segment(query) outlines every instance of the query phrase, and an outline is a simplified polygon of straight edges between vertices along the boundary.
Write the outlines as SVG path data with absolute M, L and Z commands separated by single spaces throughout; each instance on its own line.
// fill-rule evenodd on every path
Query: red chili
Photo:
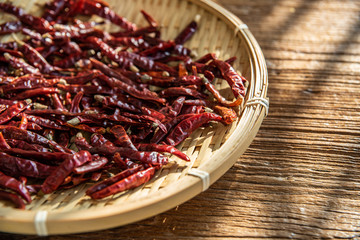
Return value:
M 41 178 L 39 179 L 45 178 L 50 175 L 52 171 L 54 171 L 55 167 L 47 165 L 34 161 L 17 157 L 15 157 L 3 152 L 0 152 L 1 161 L 0 162 L 0 167 L 2 171 L 6 174 L 13 176 L 24 176 L 36 178 Z
M 73 113 L 79 113 L 81 112 L 80 105 L 81 100 L 84 94 L 84 93 L 80 91 L 80 92 L 77 93 L 74 97 L 69 111 Z
M 45 146 L 49 146 L 53 148 L 55 150 L 62 152 L 72 152 L 62 147 L 55 142 L 44 137 L 36 133 L 25 130 L 23 130 L 13 126 L 6 126 L 3 130 L 2 128 L 2 133 L 6 139 L 10 139 L 23 140 L 27 142 L 32 143 L 39 144 Z
M 222 117 L 216 114 L 210 113 L 200 113 L 202 114 L 197 114 L 182 121 L 172 130 L 168 136 L 167 135 L 166 141 L 168 144 L 173 146 L 177 145 L 182 141 L 188 137 L 192 132 L 204 124 L 209 122 L 210 121 L 222 121 Z
M 147 182 L 153 177 L 155 173 L 155 169 L 154 167 L 150 167 L 150 168 L 135 173 L 125 178 L 114 184 L 94 193 L 90 195 L 91 198 L 96 199 L 101 199 L 114 194 L 137 187 Z
M 193 21 L 189 23 L 185 28 L 175 39 L 175 43 L 178 44 L 183 44 L 193 36 L 196 31 L 198 27 L 197 22 L 195 21 Z
M 236 100 L 232 102 L 225 99 L 219 92 L 215 87 L 214 85 L 210 83 L 210 81 L 206 78 L 204 76 L 203 81 L 205 86 L 208 91 L 211 92 L 217 101 L 224 106 L 229 107 L 235 107 L 241 105 L 243 101 L 243 97 L 240 95 L 239 94 Z M 208 70 L 207 72 L 206 70 L 205 73 L 209 74 Z
M 135 24 L 130 22 L 126 19 L 122 17 L 121 17 L 112 10 L 101 1 L 84 0 L 83 3 L 84 1 L 82 8 L 78 12 L 82 14 L 89 15 L 95 14 L 101 17 L 106 19 L 128 31 L 132 31 L 136 30 L 136 26 Z
M 8 200 L 14 204 L 16 208 L 23 209 L 25 209 L 25 205 L 22 199 L 20 198 L 16 195 L 12 193 L 5 191 L 0 190 L 0 199 L 7 200 Z
M 75 168 L 80 166 L 90 161 L 91 161 L 91 154 L 88 152 L 82 150 L 78 152 L 67 157 L 45 180 L 41 187 L 42 192 L 46 194 L 54 191 L 62 184 L 65 179 Z
M 21 93 L 16 95 L 15 98 L 16 99 L 24 99 L 31 98 L 37 96 L 45 95 L 46 94 L 50 94 L 59 93 L 59 91 L 57 88 L 51 87 L 42 87 L 40 88 L 39 88 L 27 90 Z
M 31 26 L 38 31 L 42 33 L 45 32 L 51 31 L 54 29 L 53 28 L 49 22 L 42 18 L 30 15 L 31 14 L 26 14 L 22 8 L 16 7 L 9 3 L 0 3 L 0 7 L 1 11 L 11 14 L 15 16 L 23 23 L 27 25 Z
M 119 146 L 129 148 L 136 151 L 137 149 L 133 144 L 131 141 L 131 140 L 126 132 L 126 131 L 123 126 L 119 125 L 117 125 L 109 129 L 109 133 L 113 134 L 116 140 L 114 143 Z
M 29 203 L 31 202 L 31 197 L 29 193 L 24 184 L 23 184 L 14 178 L 6 175 L 0 171 L 0 186 L 6 188 L 10 189 L 17 193 Z
M 237 115 L 235 111 L 233 109 L 222 106 L 215 106 L 214 109 L 215 112 L 221 116 L 222 116 L 224 124 L 230 124 L 236 120 L 237 119 Z
M 11 147 L 9 146 L 2 133 L 0 131 L 0 149 L 10 149 Z
M 94 193 L 99 191 L 107 187 L 112 185 L 121 180 L 134 174 L 134 173 L 139 172 L 142 168 L 142 166 L 138 166 L 130 169 L 127 169 L 113 176 L 94 185 L 87 189 L 86 194 L 90 196 Z
M 169 120 L 165 123 L 165 128 L 166 126 L 167 131 L 163 131 L 160 129 L 157 130 L 153 136 L 150 141 L 152 143 L 159 143 L 166 135 L 172 128 L 182 121 L 190 117 L 195 116 L 195 114 L 183 114 Z
M 28 61 L 30 63 L 35 67 L 39 69 L 42 72 L 46 74 L 48 74 L 54 71 L 55 70 L 53 66 L 51 66 L 43 56 L 35 49 L 28 44 L 23 42 L 21 42 L 21 48 L 23 53 L 25 57 Z
M 20 21 L 8 21 L 10 22 L 6 22 L 0 25 L 0 35 L 7 34 L 15 32 L 17 32 L 21 31 L 22 27 L 23 27 Z
M 161 96 L 165 97 L 182 96 L 190 96 L 196 98 L 203 99 L 207 98 L 207 95 L 199 92 L 199 91 L 190 88 L 180 87 L 171 87 L 161 91 Z
M 33 144 L 20 140 L 12 139 L 8 139 L 6 140 L 10 147 L 11 146 L 13 148 L 19 148 L 19 149 L 35 151 L 40 152 L 48 152 L 52 151 L 50 149 L 37 144 L 31 143 Z
M 240 96 L 244 97 L 245 95 L 245 88 L 244 83 L 246 80 L 245 78 L 241 76 L 235 71 L 231 65 L 223 61 L 214 59 L 213 62 L 220 70 L 224 78 L 228 83 L 231 88 L 234 95 L 237 99 Z
M 99 157 L 99 158 L 94 160 L 79 167 L 77 167 L 72 171 L 77 174 L 82 174 L 95 171 L 100 170 L 108 163 L 108 159 L 104 157 Z
M 145 144 L 136 144 L 137 149 L 140 151 L 152 151 L 161 152 L 165 152 L 173 154 L 186 161 L 190 161 L 190 158 L 185 154 L 173 146 L 167 145 L 160 145 L 152 143 L 153 144 L 147 144 L 143 143 Z
M 6 123 L 7 122 L 12 119 L 12 118 L 16 116 L 27 108 L 28 104 L 27 104 L 24 102 L 19 102 L 14 105 L 13 105 L 8 108 L 3 112 L 0 115 L 0 124 Z
M 17 58 L 13 56 L 8 53 L 4 53 L 5 60 L 9 62 L 9 63 L 13 68 L 18 69 L 24 73 L 27 74 L 40 74 L 40 73 L 39 69 L 35 68 L 24 61 L 22 60 L 24 59 Z

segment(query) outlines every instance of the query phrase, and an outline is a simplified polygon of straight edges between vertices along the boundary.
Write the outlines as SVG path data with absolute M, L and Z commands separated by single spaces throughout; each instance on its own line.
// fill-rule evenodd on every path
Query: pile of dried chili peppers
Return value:
M 196 129 L 212 121 L 230 124 L 238 117 L 233 108 L 241 104 L 245 93 L 247 81 L 232 68 L 235 57 L 224 61 L 217 59 L 214 54 L 207 54 L 194 61 L 191 50 L 182 45 L 196 33 L 198 25 L 194 20 L 173 40 L 162 40 L 159 25 L 147 12 L 140 11 L 149 25 L 140 28 L 114 12 L 105 2 L 98 0 L 55 0 L 47 3 L 43 15 L 39 17 L 28 14 L 24 10 L 9 3 L 0 3 L 1 13 L 14 15 L 17 20 L 0 24 L 0 35 L 19 33 L 25 36 L 20 40 L 17 36 L 13 42 L 0 43 L 0 198 L 11 201 L 16 207 L 21 208 L 32 201 L 31 196 L 40 193 L 48 194 L 60 189 L 67 189 L 84 182 L 96 182 L 85 192 L 93 199 L 100 199 L 141 185 L 149 181 L 159 169 L 169 162 L 168 155 L 172 154 L 188 162 L 189 157 L 175 147 Z M 226 100 L 212 84 L 215 78 L 226 79 L 235 97 L 234 101 Z M 98 27 L 108 21 L 122 28 L 117 32 L 107 32 Z M 77 20 L 78 15 L 91 16 L 96 14 L 103 22 Z

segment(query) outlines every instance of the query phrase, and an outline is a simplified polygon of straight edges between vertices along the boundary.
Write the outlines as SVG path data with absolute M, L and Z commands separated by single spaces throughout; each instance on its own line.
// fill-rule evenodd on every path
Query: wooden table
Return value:
M 252 145 L 230 170 L 204 193 L 170 211 L 140 222 L 119 228 L 91 233 L 62 236 L 52 236 L 47 239 L 214 239 L 292 238 L 303 239 L 326 238 L 360 238 L 360 78 L 360 1 L 338 0 L 218 0 L 218 2 L 241 18 L 249 27 L 263 49 L 269 72 L 269 95 L 271 102 L 270 112 Z M 0 239 L 43 239 L 39 237 L 0 233 Z

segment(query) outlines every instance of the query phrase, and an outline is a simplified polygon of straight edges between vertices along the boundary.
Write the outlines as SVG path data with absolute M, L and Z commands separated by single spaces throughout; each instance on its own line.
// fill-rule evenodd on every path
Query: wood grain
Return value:
M 262 48 L 267 62 L 269 73 L 269 95 L 271 102 L 270 111 L 255 140 L 247 151 L 228 172 L 205 192 L 174 209 L 146 220 L 119 228 L 85 234 L 62 236 L 53 236 L 45 238 L 0 233 L 0 239 L 49 239 L 53 240 L 68 239 L 257 239 L 264 238 L 289 239 L 329 239 L 340 238 L 353 239 L 360 238 L 360 199 L 359 195 L 360 181 L 360 88 L 360 1 L 340 0 L 218 0 L 218 2 L 237 15 L 247 24 Z

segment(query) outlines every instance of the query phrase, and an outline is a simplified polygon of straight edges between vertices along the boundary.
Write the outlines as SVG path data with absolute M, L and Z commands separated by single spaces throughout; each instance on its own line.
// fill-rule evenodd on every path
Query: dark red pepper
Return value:
M 154 167 L 150 167 L 150 168 L 137 172 L 111 185 L 96 192 L 91 194 L 90 197 L 94 199 L 101 199 L 114 194 L 137 187 L 147 182 L 153 177 L 155 173 L 155 169 Z
M 31 197 L 29 193 L 24 184 L 12 177 L 6 175 L 0 171 L 0 186 L 12 190 L 18 194 L 29 203 L 31 202 Z
M 212 113 L 200 113 L 202 114 L 197 114 L 182 121 L 170 132 L 166 139 L 166 142 L 170 145 L 175 146 L 177 145 L 186 138 L 195 130 L 204 124 L 209 122 L 210 121 L 222 121 L 222 117 L 216 114 Z
M 42 189 L 41 187 L 42 192 L 46 194 L 55 191 L 64 181 L 67 176 L 76 168 L 90 161 L 91 161 L 91 154 L 88 152 L 82 150 L 78 152 L 68 156 L 51 174 L 51 175 L 47 177 L 42 185 Z

